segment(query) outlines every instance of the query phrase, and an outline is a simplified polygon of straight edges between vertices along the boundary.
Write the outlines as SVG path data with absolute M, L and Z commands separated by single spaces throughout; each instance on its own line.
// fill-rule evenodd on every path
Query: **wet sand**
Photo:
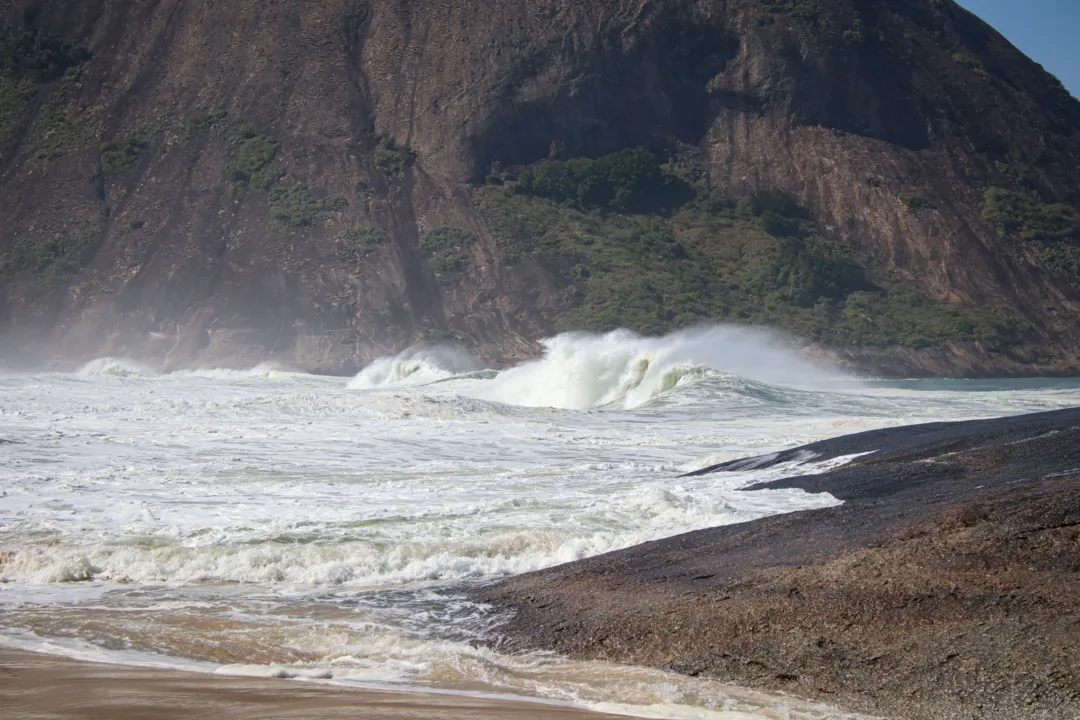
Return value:
M 493 720 L 509 718 L 516 720 L 602 720 L 613 716 L 553 705 L 416 692 L 367 691 L 299 681 L 235 677 L 83 662 L 50 655 L 0 649 L 0 715 L 7 720 L 174 720 L 204 718 L 239 720 L 300 720 L 346 718 L 357 720 L 388 719 L 452 718 L 456 720 Z

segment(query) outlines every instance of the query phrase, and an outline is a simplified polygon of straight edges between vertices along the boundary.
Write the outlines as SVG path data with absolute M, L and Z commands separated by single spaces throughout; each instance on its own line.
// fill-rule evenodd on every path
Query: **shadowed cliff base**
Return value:
M 847 709 L 911 719 L 1039 718 L 1073 720 L 1080 711 L 1080 409 L 997 420 L 932 424 L 857 434 L 750 461 L 728 463 L 703 472 L 745 469 L 808 458 L 824 459 L 869 452 L 837 470 L 747 488 L 797 487 L 836 495 L 845 505 L 690 533 L 500 582 L 477 593 L 482 600 L 517 612 L 504 629 L 503 650 L 543 648 L 573 656 L 644 664 L 827 700 Z

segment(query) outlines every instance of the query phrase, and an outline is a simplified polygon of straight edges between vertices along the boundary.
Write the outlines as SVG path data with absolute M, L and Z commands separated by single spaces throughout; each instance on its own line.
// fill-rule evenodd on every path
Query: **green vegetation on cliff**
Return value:
M 437 276 L 461 271 L 467 268 L 471 262 L 470 247 L 478 240 L 473 234 L 460 229 L 449 227 L 439 227 L 424 233 L 420 239 L 420 247 L 421 251 L 427 259 L 429 267 Z
M 101 132 L 101 117 L 93 110 L 85 112 L 72 112 L 68 107 L 65 95 L 61 94 L 58 98 L 43 105 L 38 112 L 31 132 L 30 145 L 34 150 L 33 159 L 40 163 L 49 163 L 59 158 L 94 147 Z
M 103 228 L 100 223 L 89 223 L 74 227 L 71 231 L 56 233 L 47 238 L 15 237 L 6 263 L 0 264 L 0 277 L 24 274 L 39 278 L 48 286 L 56 284 L 68 276 L 78 272 L 89 258 Z
M 25 78 L 37 82 L 48 82 L 70 73 L 75 73 L 92 56 L 84 47 L 75 43 L 67 42 L 56 36 L 37 30 L 24 29 L 20 32 L 16 31 L 0 38 L 0 75 L 13 79 Z
M 982 79 L 989 80 L 989 75 L 978 56 L 970 52 L 957 52 L 952 55 L 953 61 L 969 69 Z
M 39 86 L 63 77 L 77 78 L 84 64 L 92 56 L 83 46 L 40 31 L 25 29 L 0 36 L 0 140 L 8 135 L 23 116 L 37 94 Z
M 224 134 L 230 160 L 225 168 L 226 196 L 239 202 L 250 188 L 265 198 L 270 217 L 278 228 L 304 228 L 320 224 L 331 214 L 344 210 L 349 202 L 342 196 L 317 197 L 305 183 L 281 183 L 282 172 L 274 163 L 280 149 L 280 143 L 267 135 L 259 133 L 246 125 L 231 122 L 223 110 L 201 115 L 188 122 L 186 135 L 189 139 L 201 133 L 219 129 Z
M 984 195 L 982 210 L 984 219 L 996 227 L 1003 237 L 1011 236 L 1024 240 L 1045 242 L 1064 241 L 1080 241 L 1080 212 L 1074 207 L 1062 204 L 1045 204 L 1030 196 L 1014 192 L 998 187 L 991 187 Z
M 846 247 L 824 238 L 805 210 L 787 193 L 764 190 L 738 201 L 683 182 L 649 153 L 627 151 L 591 160 L 547 161 L 521 174 L 517 181 L 477 188 L 473 202 L 487 224 L 502 262 L 512 267 L 542 256 L 563 266 L 577 290 L 570 307 L 553 319 L 558 330 L 607 330 L 623 327 L 654 335 L 708 320 L 775 325 L 814 341 L 836 345 L 924 347 L 943 340 L 1008 341 L 1017 328 L 1008 312 L 935 303 L 886 272 L 875 272 Z
M 7 77 L 0 75 L 0 139 L 6 137 L 12 130 L 37 92 L 36 88 L 32 82 L 26 79 L 19 79 Z
M 339 196 L 320 198 L 314 197 L 307 186 L 301 183 L 286 185 L 277 185 L 268 192 L 267 199 L 272 219 L 284 226 L 295 227 L 305 227 L 312 226 L 324 220 L 329 213 L 339 212 L 347 206 L 347 201 Z
M 375 165 L 390 177 L 400 177 L 415 163 L 416 155 L 411 149 L 398 147 L 392 140 L 385 140 L 376 147 L 375 154 Z
M 1080 211 L 1070 205 L 1042 203 L 1034 197 L 998 187 L 991 187 L 985 193 L 982 205 L 982 217 L 996 228 L 1001 237 L 1014 240 L 1032 247 L 1045 263 L 1065 276 L 1076 286 L 1080 288 Z
M 382 228 L 364 226 L 347 230 L 343 238 L 339 240 L 339 249 L 342 255 L 352 261 L 358 263 L 373 255 L 390 240 L 390 233 Z
M 229 132 L 228 144 L 231 160 L 226 167 L 229 194 L 234 197 L 239 196 L 247 187 L 253 187 L 258 190 L 266 191 L 276 178 L 268 169 L 277 154 L 280 145 L 268 136 L 259 134 L 249 128 L 241 127 Z
M 198 135 L 210 131 L 220 123 L 227 121 L 228 115 L 227 111 L 222 110 L 218 110 L 201 114 L 191 119 L 185 124 L 183 137 L 186 141 Z
M 646 151 L 629 149 L 594 159 L 581 158 L 565 161 L 549 160 L 523 172 L 514 184 L 517 192 L 571 204 L 579 209 L 610 209 L 620 212 L 639 212 L 660 211 L 686 202 L 691 194 L 688 186 L 678 178 L 665 172 L 656 156 Z
M 783 14 L 792 16 L 805 21 L 809 21 L 816 20 L 820 13 L 819 9 L 816 4 L 811 0 L 783 0 L 779 1 L 769 2 L 764 5 L 764 10 L 769 13 L 775 15 Z
M 141 153 L 148 145 L 147 141 L 140 138 L 132 138 L 128 137 L 115 141 L 111 141 L 101 144 L 101 163 L 102 171 L 107 175 L 117 175 L 121 174 L 137 161 Z

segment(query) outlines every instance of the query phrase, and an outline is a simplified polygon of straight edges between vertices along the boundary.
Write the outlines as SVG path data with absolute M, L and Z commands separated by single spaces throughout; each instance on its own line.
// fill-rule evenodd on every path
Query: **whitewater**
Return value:
M 1080 380 L 886 382 L 857 380 L 807 362 L 776 336 L 741 328 L 714 326 L 654 339 L 625 332 L 563 335 L 544 342 L 544 357 L 503 370 L 488 369 L 460 347 L 420 347 L 374 362 L 353 378 L 319 377 L 266 365 L 249 370 L 196 370 L 167 373 L 122 358 L 97 360 L 72 373 L 26 372 L 0 374 L 0 644 L 91 659 L 236 674 L 287 677 L 374 687 L 407 687 L 533 698 L 646 718 L 855 718 L 808 703 L 648 669 L 572 661 L 546 654 L 504 655 L 490 648 L 503 618 L 465 599 L 470 586 L 692 530 L 837 504 L 833 497 L 795 490 L 741 491 L 745 486 L 773 477 L 823 471 L 828 465 L 814 462 L 692 478 L 678 476 L 701 467 L 861 430 L 921 422 L 991 417 L 1080 405 Z

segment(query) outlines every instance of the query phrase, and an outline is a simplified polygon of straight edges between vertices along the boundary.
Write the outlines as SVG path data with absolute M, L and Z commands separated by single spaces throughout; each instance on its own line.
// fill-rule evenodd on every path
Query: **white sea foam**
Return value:
M 644 717 L 656 720 L 760 720 L 761 715 L 738 711 L 722 710 L 716 710 L 705 708 L 690 708 L 684 705 L 654 704 L 643 706 L 638 706 L 625 703 L 602 702 L 590 704 L 589 709 L 601 713 L 634 717 Z
M 604 496 L 544 487 L 546 503 L 534 488 L 506 498 L 484 480 L 459 478 L 456 487 L 445 487 L 439 509 L 410 508 L 407 515 L 387 518 L 394 499 L 361 484 L 337 492 L 338 507 L 321 508 L 316 497 L 289 496 L 302 502 L 300 510 L 273 504 L 272 495 L 261 504 L 256 497 L 232 495 L 245 509 L 242 514 L 227 504 L 225 516 L 190 512 L 191 493 L 172 499 L 173 490 L 165 489 L 149 515 L 145 495 L 135 504 L 110 494 L 98 500 L 109 504 L 117 527 L 97 530 L 114 536 L 119 529 L 133 534 L 96 542 L 12 544 L 0 572 L 2 581 L 40 584 L 97 581 L 148 583 L 253 583 L 328 586 L 383 587 L 419 581 L 476 579 L 526 572 L 686 531 L 752 519 L 780 512 L 831 506 L 837 502 L 828 495 L 792 490 L 752 493 L 738 492 L 738 486 L 770 476 L 729 474 L 718 480 L 649 481 L 614 487 Z M 10 497 L 9 507 L 22 507 L 21 516 L 53 515 L 36 509 L 41 495 Z M 791 473 L 789 466 L 772 470 L 772 477 Z M 367 499 L 369 512 L 357 507 Z M 558 525 L 547 519 L 557 513 Z
M 514 405 L 582 410 L 620 405 L 625 408 L 634 408 L 685 383 L 707 377 L 709 370 L 741 379 L 794 387 L 835 387 L 842 378 L 809 362 L 785 345 L 782 337 L 758 330 L 732 326 L 714 326 L 683 331 L 661 338 L 643 337 L 627 331 L 617 331 L 602 335 L 579 333 L 566 334 L 544 341 L 544 357 L 503 372 L 488 386 L 477 391 L 478 396 Z
M 348 388 L 363 390 L 389 386 L 412 385 L 422 385 L 459 374 L 472 372 L 482 369 L 480 363 L 465 351 L 459 348 L 450 346 L 420 346 L 406 351 L 394 357 L 381 358 L 368 365 L 348 384 Z
M 240 379 L 254 379 L 259 378 L 270 379 L 287 376 L 294 373 L 285 366 L 276 362 L 263 362 L 249 369 L 228 369 L 212 368 L 174 371 L 170 376 L 177 379 L 186 378 L 200 378 L 210 380 L 220 380 L 224 381 Z
M 77 373 L 0 374 L 0 584 L 0 632 L 70 649 L 63 638 L 83 635 L 82 652 L 132 659 L 196 657 L 203 667 L 258 665 L 239 671 L 326 679 L 478 687 L 645 716 L 819 718 L 840 716 L 790 711 L 784 700 L 733 699 L 729 688 L 645 670 L 527 656 L 509 658 L 469 644 L 493 619 L 454 595 L 456 586 L 543 567 L 694 529 L 836 503 L 831 497 L 792 490 L 740 491 L 747 483 L 825 468 L 815 463 L 692 478 L 678 475 L 720 461 L 763 455 L 828 436 L 905 423 L 999 415 L 1080 405 L 1080 382 L 1026 383 L 920 385 L 850 384 L 810 365 L 776 338 L 736 328 L 712 328 L 653 339 L 622 333 L 561 336 L 548 341 L 544 358 L 494 374 L 460 351 L 428 347 L 374 363 L 350 383 L 269 367 L 160 373 L 131 361 L 108 359 L 88 364 Z
M 866 716 L 846 713 L 790 697 L 747 690 L 714 681 L 696 679 L 657 670 L 591 662 L 572 662 L 545 654 L 507 656 L 465 643 L 396 637 L 380 630 L 357 637 L 364 650 L 353 656 L 345 652 L 351 641 L 342 637 L 342 627 L 336 627 L 333 637 L 338 653 L 331 661 L 313 664 L 212 664 L 145 651 L 106 649 L 74 638 L 51 640 L 29 633 L 0 633 L 0 646 L 59 655 L 94 662 L 211 673 L 225 676 L 290 679 L 379 690 L 399 690 L 412 684 L 423 674 L 440 678 L 448 687 L 442 688 L 425 683 L 419 688 L 423 693 L 535 702 L 537 706 L 572 706 L 622 716 L 671 720 L 874 720 Z M 393 662 L 372 663 L 371 657 L 392 658 Z
M 89 378 L 96 376 L 129 377 L 149 377 L 159 374 L 147 365 L 131 359 L 107 357 L 94 360 L 87 363 L 77 370 L 75 374 L 80 377 Z

